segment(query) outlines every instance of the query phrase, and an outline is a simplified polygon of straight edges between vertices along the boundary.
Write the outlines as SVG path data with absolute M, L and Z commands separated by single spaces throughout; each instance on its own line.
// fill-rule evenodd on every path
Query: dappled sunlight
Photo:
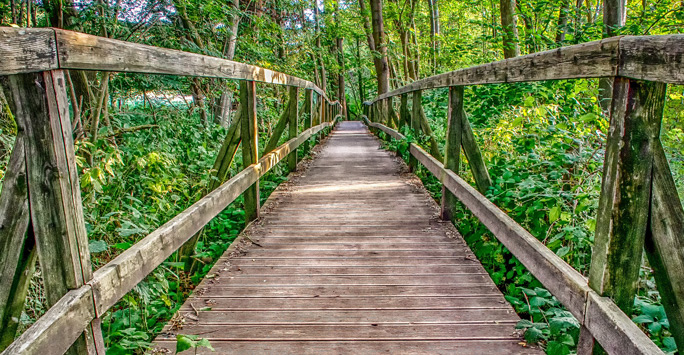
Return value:
M 404 186 L 403 182 L 397 181 L 395 182 L 360 183 L 356 183 L 339 185 L 325 185 L 307 188 L 304 188 L 293 191 L 293 194 L 311 194 L 325 192 L 359 192 L 376 191 L 379 189 L 390 189 Z

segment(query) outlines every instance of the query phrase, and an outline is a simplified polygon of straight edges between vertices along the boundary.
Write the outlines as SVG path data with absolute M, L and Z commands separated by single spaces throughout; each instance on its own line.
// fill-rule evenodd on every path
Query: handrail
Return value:
M 492 233 L 580 322 L 610 354 L 664 354 L 655 343 L 638 328 L 626 314 L 620 310 L 610 298 L 600 296 L 588 286 L 587 279 L 558 256 L 479 192 L 420 147 L 414 143 L 410 143 L 409 152 L 470 210 Z M 405 140 L 405 136 L 395 130 L 381 124 L 371 122 L 364 118 L 367 125 L 380 130 L 397 140 Z
M 334 125 L 335 119 L 306 130 L 263 157 L 255 164 L 249 166 L 141 240 L 95 272 L 92 279 L 82 287 L 70 291 L 52 307 L 6 349 L 1 353 L 2 355 L 19 354 L 49 354 L 66 352 L 93 319 L 101 317 L 124 295 L 133 288 L 206 224 L 223 210 L 262 176 L 291 152 L 315 134 Z
M 419 90 L 456 86 L 537 81 L 620 76 L 635 79 L 677 84 L 684 84 L 684 67 L 681 62 L 684 52 L 684 33 L 674 35 L 628 36 L 616 37 L 559 48 L 449 72 L 428 77 L 408 84 L 364 103 L 368 105 L 384 99 Z
M 24 28 L 0 27 L 0 68 L 0 75 L 9 75 L 61 69 L 90 70 L 205 77 L 245 80 L 298 87 L 312 90 L 323 97 L 331 104 L 338 104 L 338 101 L 332 101 L 326 96 L 325 91 L 309 81 L 300 78 L 257 66 L 199 54 L 123 41 L 55 28 Z

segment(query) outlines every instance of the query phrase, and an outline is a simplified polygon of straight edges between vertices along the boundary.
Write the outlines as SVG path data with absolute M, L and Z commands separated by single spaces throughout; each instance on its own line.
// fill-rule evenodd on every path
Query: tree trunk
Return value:
M 430 16 L 431 41 L 432 69 L 432 73 L 435 74 L 437 73 L 438 58 L 439 52 L 439 41 L 438 37 L 440 33 L 439 11 L 438 6 L 438 0 L 428 0 Z
M 518 33 L 515 14 L 514 12 L 515 8 L 515 0 L 500 0 L 501 21 L 503 30 L 503 35 L 502 39 L 504 58 L 512 58 L 519 55 L 518 37 Z
M 228 5 L 231 9 L 231 14 L 229 18 L 230 25 L 229 26 L 229 30 L 230 32 L 227 37 L 227 42 L 224 48 L 224 52 L 223 54 L 226 59 L 233 60 L 235 54 L 237 39 L 237 35 L 239 27 L 240 20 L 240 16 L 238 15 L 239 9 L 239 0 L 231 0 Z
M 319 10 L 317 0 L 314 3 L 314 14 L 315 30 L 316 44 L 316 48 L 318 64 L 320 68 L 320 77 L 321 81 L 319 85 L 326 93 L 327 91 L 327 76 L 324 62 L 322 54 L 321 35 L 320 31 L 319 18 Z
M 385 34 L 382 10 L 382 0 L 370 0 L 373 33 L 373 37 L 375 44 L 377 54 L 373 56 L 378 84 L 378 96 L 389 91 L 389 68 L 387 54 L 387 47 L 385 41 Z
M 562 5 L 559 12 L 559 16 L 557 26 L 556 44 L 562 44 L 565 40 L 566 35 L 567 31 L 567 26 L 569 18 L 570 4 L 570 0 L 563 0 Z

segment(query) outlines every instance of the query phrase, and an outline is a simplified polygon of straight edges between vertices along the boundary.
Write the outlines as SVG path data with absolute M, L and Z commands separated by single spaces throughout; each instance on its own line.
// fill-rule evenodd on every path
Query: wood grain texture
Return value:
M 618 70 L 618 75 L 630 78 L 675 84 L 684 84 L 684 66 L 682 62 L 684 57 L 684 34 L 676 34 L 672 35 L 652 36 L 627 36 L 620 39 L 620 64 Z
M 4 27 L 0 27 L 0 67 L 0 75 L 8 75 L 52 70 L 58 68 L 57 52 L 54 29 L 36 29 Z
M 524 348 L 514 327 L 518 317 L 452 226 L 438 221 L 439 208 L 417 181 L 401 177 L 405 168 L 388 153 L 378 149 L 379 145 L 360 122 L 341 122 L 307 170 L 299 170 L 293 181 L 278 188 L 262 209 L 262 216 L 244 232 L 255 245 L 242 236 L 210 271 L 212 277 L 203 281 L 179 312 L 186 322 L 181 330 L 167 326 L 155 342 L 160 348 L 172 348 L 175 334 L 197 334 L 206 338 L 222 353 L 262 353 L 280 349 L 285 352 L 307 353 L 327 349 L 318 343 L 345 342 L 344 353 L 409 351 L 417 353 L 431 353 L 460 348 L 476 353 L 483 349 L 496 353 L 538 353 L 537 349 Z

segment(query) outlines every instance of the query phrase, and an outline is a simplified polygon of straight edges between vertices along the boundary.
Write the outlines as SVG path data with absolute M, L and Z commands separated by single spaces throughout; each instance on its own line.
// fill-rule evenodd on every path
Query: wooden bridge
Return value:
M 420 80 L 368 102 L 365 122 L 339 122 L 341 106 L 309 81 L 254 66 L 196 54 L 146 46 L 56 29 L 0 28 L 0 75 L 7 75 L 19 131 L 0 197 L 0 326 L 2 338 L 14 335 L 26 293 L 29 272 L 37 255 L 41 266 L 50 310 L 12 343 L 1 354 L 105 353 L 99 319 L 121 298 L 170 256 L 194 251 L 195 234 L 242 193 L 248 227 L 179 311 L 180 316 L 155 340 L 159 349 L 173 349 L 175 333 L 207 337 L 219 353 L 378 353 L 539 353 L 538 349 L 526 347 L 514 328 L 518 318 L 449 221 L 455 201 L 461 201 L 581 323 L 578 354 L 590 354 L 597 343 L 610 354 L 663 354 L 621 309 L 630 309 L 643 251 L 652 266 L 673 334 L 681 351 L 684 339 L 684 213 L 658 136 L 667 83 L 684 84 L 684 35 L 611 38 L 459 70 Z M 229 132 L 236 138 L 222 148 L 220 155 L 231 160 L 242 141 L 244 169 L 100 269 L 92 271 L 76 170 L 65 70 L 95 70 L 211 77 L 240 80 L 240 125 Z M 611 117 L 591 271 L 587 280 L 481 194 L 491 182 L 463 108 L 464 85 L 596 77 L 613 77 Z M 410 170 L 421 165 L 444 183 L 444 197 L 439 209 L 415 178 L 367 132 L 367 126 L 384 138 L 407 139 L 391 127 L 408 124 L 416 134 L 430 129 L 422 123 L 421 91 L 449 86 L 449 123 L 445 153 L 434 143 L 429 152 L 410 142 Z M 289 86 L 290 104 L 281 119 L 290 126 L 287 143 L 259 157 L 257 143 L 256 82 Z M 258 179 L 286 156 L 291 170 L 297 166 L 295 150 L 312 137 L 326 134 L 335 127 L 314 161 L 277 190 L 262 209 L 259 205 Z M 458 176 L 461 147 L 476 178 L 477 190 Z M 397 116 L 392 100 L 399 95 L 401 100 Z M 306 90 L 301 114 L 299 89 Z

